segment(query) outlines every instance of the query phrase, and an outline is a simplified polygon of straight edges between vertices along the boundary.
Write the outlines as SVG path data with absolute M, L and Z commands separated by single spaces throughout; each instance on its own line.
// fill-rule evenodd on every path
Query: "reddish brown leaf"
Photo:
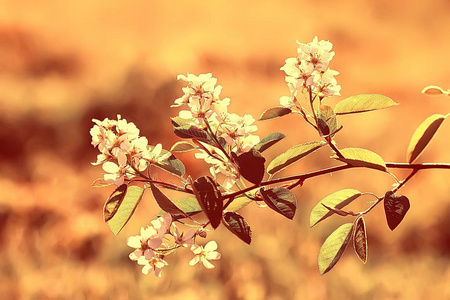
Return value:
M 239 166 L 239 172 L 245 179 L 254 184 L 259 184 L 262 180 L 265 172 L 265 168 L 264 163 L 265 163 L 265 159 L 259 151 L 253 149 L 247 152 L 240 154 L 236 159 Z
M 359 258 L 364 264 L 367 262 L 368 248 L 367 239 L 367 235 L 365 223 L 363 218 L 361 215 L 355 222 L 353 236 L 353 241 L 354 249 L 356 253 Z
M 226 212 L 223 216 L 223 222 L 226 227 L 234 234 L 239 238 L 248 244 L 252 243 L 251 242 L 251 237 L 252 233 L 250 227 L 245 219 L 239 214 L 235 212 Z
M 210 221 L 211 225 L 215 229 L 219 226 L 222 219 L 223 206 L 223 202 L 220 191 L 218 189 L 212 178 L 208 176 L 204 176 L 197 179 L 193 182 L 193 190 L 196 197 L 200 205 Z
M 410 204 L 408 199 L 405 195 L 395 196 L 392 191 L 387 191 L 384 197 L 384 205 L 387 222 L 390 229 L 393 230 L 398 226 L 403 219 L 410 207 Z

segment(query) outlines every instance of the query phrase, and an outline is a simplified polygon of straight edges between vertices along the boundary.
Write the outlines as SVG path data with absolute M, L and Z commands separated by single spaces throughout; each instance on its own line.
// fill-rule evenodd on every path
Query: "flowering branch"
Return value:
M 105 174 L 91 185 L 98 187 L 116 185 L 116 189 L 107 200 L 103 209 L 104 219 L 114 234 L 118 234 L 131 217 L 146 190 L 150 190 L 161 210 L 157 218 L 141 230 L 139 235 L 129 237 L 126 244 L 135 249 L 128 257 L 140 265 L 144 274 L 152 272 L 160 278 L 162 268 L 168 265 L 166 257 L 188 247 L 194 255 L 188 265 L 194 265 L 200 262 L 208 269 L 215 267 L 210 261 L 220 259 L 217 242 L 211 240 L 203 246 L 199 244 L 200 238 L 206 238 L 208 230 L 214 230 L 221 224 L 245 243 L 251 244 L 251 227 L 238 211 L 253 202 L 291 219 L 296 215 L 297 199 L 292 190 L 311 178 L 353 168 L 367 168 L 384 172 L 395 179 L 394 187 L 381 196 L 352 189 L 339 190 L 321 199 L 310 213 L 310 227 L 334 215 L 355 217 L 354 221 L 340 226 L 327 238 L 319 251 L 319 270 L 322 275 L 331 270 L 338 261 L 349 243 L 353 241 L 355 252 L 364 264 L 367 260 L 367 236 L 364 218 L 379 204 L 383 202 L 388 226 L 392 231 L 401 223 L 410 206 L 408 197 L 395 194 L 422 169 L 450 169 L 450 163 L 414 163 L 423 152 L 448 115 L 435 114 L 426 119 L 416 130 L 407 149 L 407 163 L 386 162 L 374 152 L 360 148 L 337 149 L 335 137 L 343 128 L 337 124 L 340 116 L 387 108 L 398 105 L 388 97 L 380 95 L 358 95 L 341 100 L 334 108 L 325 104 L 328 97 L 339 96 L 341 88 L 335 78 L 339 73 L 328 66 L 335 54 L 331 42 L 316 39 L 306 44 L 298 42 L 297 55 L 287 59 L 282 69 L 291 95 L 280 97 L 280 104 L 263 112 L 259 120 L 268 120 L 295 113 L 317 132 L 318 140 L 291 147 L 267 163 L 262 153 L 286 136 L 274 131 L 261 139 L 256 133 L 255 119 L 249 113 L 243 116 L 228 112 L 230 98 L 220 98 L 222 88 L 211 74 L 179 75 L 178 79 L 187 83 L 180 98 L 176 99 L 172 107 L 184 107 L 172 121 L 174 133 L 183 140 L 174 144 L 169 151 L 162 148 L 162 144 L 148 145 L 148 139 L 139 136 L 139 129 L 118 115 L 116 120 L 92 120 L 95 124 L 91 130 L 92 143 L 100 152 L 94 165 L 102 165 Z M 333 151 L 331 161 L 344 163 L 306 173 L 277 178 L 278 173 L 325 146 Z M 173 153 L 195 151 L 194 157 L 210 165 L 208 174 L 195 179 L 187 175 L 185 166 Z M 363 195 L 375 196 L 376 200 L 362 212 L 345 211 L 346 206 Z M 176 183 L 158 180 L 151 174 L 154 166 L 175 176 Z M 449 91 L 431 85 L 423 90 L 424 94 L 449 96 Z M 410 169 L 410 173 L 404 180 L 398 180 L 388 169 Z M 174 200 L 165 195 L 163 189 L 168 189 L 183 193 L 184 197 Z M 201 213 L 206 215 L 207 221 L 198 221 L 195 216 Z

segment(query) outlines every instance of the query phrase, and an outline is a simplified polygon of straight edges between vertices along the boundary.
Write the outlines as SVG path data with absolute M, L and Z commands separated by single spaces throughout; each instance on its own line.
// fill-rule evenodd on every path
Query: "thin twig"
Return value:
M 228 194 L 223 197 L 238 197 L 240 194 L 245 193 L 259 187 L 291 181 L 303 181 L 310 178 L 352 168 L 357 168 L 360 166 L 349 165 L 351 164 L 345 164 L 307 173 L 291 176 L 261 182 L 259 185 L 255 185 L 234 193 Z M 421 164 L 392 163 L 386 163 L 387 168 L 391 168 L 412 169 L 417 171 L 425 169 L 450 169 L 450 164 L 427 163 Z

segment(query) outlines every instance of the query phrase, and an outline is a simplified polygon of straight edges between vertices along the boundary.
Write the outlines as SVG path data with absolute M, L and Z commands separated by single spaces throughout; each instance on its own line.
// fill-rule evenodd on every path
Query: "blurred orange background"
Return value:
M 225 1 L 0 1 L 0 163 L 0 294 L 3 299 L 444 299 L 450 298 L 450 191 L 448 170 L 422 171 L 400 191 L 411 199 L 411 208 L 401 225 L 392 233 L 387 226 L 382 205 L 378 206 L 366 218 L 369 242 L 369 261 L 363 266 L 350 248 L 332 271 L 321 277 L 317 267 L 317 254 L 323 241 L 338 225 L 352 220 L 334 217 L 309 230 L 309 211 L 321 198 L 338 189 L 351 188 L 382 194 L 391 187 L 393 178 L 372 170 L 348 171 L 312 179 L 296 190 L 300 206 L 293 222 L 253 204 L 241 211 L 253 229 L 253 242 L 249 247 L 221 227 L 208 236 L 218 242 L 222 258 L 213 270 L 187 266 L 192 254 L 184 250 L 169 258 L 161 279 L 141 274 L 141 268 L 127 258 L 132 249 L 126 246 L 126 237 L 135 234 L 154 217 L 158 210 L 150 194 L 146 196 L 131 221 L 116 238 L 102 220 L 102 205 L 112 189 L 91 189 L 90 182 L 101 176 L 102 168 L 89 165 L 96 160 L 97 151 L 90 144 L 91 119 L 115 118 L 117 114 L 136 124 L 151 145 L 161 142 L 167 150 L 177 139 L 171 132 L 170 118 L 178 113 L 168 106 L 181 95 L 182 83 L 176 81 L 176 74 L 212 72 L 223 87 L 222 97 L 231 97 L 230 111 L 258 117 L 264 109 L 280 104 L 278 98 L 289 93 L 280 69 L 285 59 L 296 55 L 296 40 L 307 44 L 315 36 L 333 43 L 336 54 L 330 67 L 340 72 L 341 98 L 362 93 L 377 93 L 387 95 L 401 104 L 395 108 L 353 116 L 341 116 L 339 122 L 345 126 L 336 139 L 340 147 L 363 147 L 378 153 L 387 161 L 403 162 L 410 137 L 420 122 L 433 113 L 449 113 L 449 98 L 431 98 L 419 93 L 425 86 L 434 85 L 450 88 L 450 68 L 447 58 L 450 51 L 450 2 L 445 0 L 415 1 Z M 258 122 L 260 137 L 277 130 L 289 137 L 266 152 L 267 161 L 295 144 L 317 139 L 313 131 L 292 115 L 272 121 Z M 444 124 L 419 162 L 449 162 L 449 124 Z M 299 173 L 329 165 L 329 153 L 324 150 L 285 171 L 284 175 Z M 191 159 L 183 154 L 189 175 L 197 176 L 208 172 L 207 166 Z M 394 170 L 402 179 L 407 173 Z M 340 99 L 330 99 L 328 104 L 333 105 Z

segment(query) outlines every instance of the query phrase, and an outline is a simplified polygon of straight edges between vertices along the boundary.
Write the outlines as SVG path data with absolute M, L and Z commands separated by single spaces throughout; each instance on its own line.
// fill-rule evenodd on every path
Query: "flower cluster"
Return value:
M 230 103 L 230 98 L 220 99 L 220 93 L 222 89 L 221 85 L 216 85 L 217 79 L 212 77 L 212 73 L 202 74 L 198 76 L 188 73 L 187 76 L 179 75 L 177 79 L 187 81 L 187 86 L 183 88 L 184 95 L 176 100 L 172 107 L 187 106 L 189 110 L 183 110 L 179 112 L 179 117 L 190 121 L 190 125 L 200 129 L 208 131 L 210 135 L 217 137 L 216 144 L 211 147 L 211 144 L 201 143 L 200 149 L 201 153 L 197 153 L 196 157 L 205 161 L 213 165 L 210 169 L 212 175 L 215 177 L 219 174 L 225 175 L 224 188 L 231 188 L 239 177 L 238 168 L 233 161 L 231 153 L 238 154 L 247 152 L 260 141 L 259 136 L 252 134 L 257 130 L 257 126 L 253 124 L 255 120 L 252 116 L 248 114 L 241 116 L 234 113 L 228 113 L 228 107 Z
M 142 227 L 139 235 L 129 237 L 127 241 L 127 245 L 136 249 L 128 256 L 132 261 L 136 261 L 139 265 L 143 266 L 142 273 L 147 275 L 153 270 L 156 277 L 161 277 L 161 269 L 169 264 L 163 259 L 168 255 L 172 253 L 177 249 L 182 247 L 189 248 L 194 253 L 194 257 L 188 264 L 192 266 L 201 261 L 205 267 L 209 269 L 215 267 L 208 260 L 216 260 L 220 259 L 220 253 L 216 252 L 217 247 L 217 243 L 213 241 L 208 242 L 205 247 L 195 244 L 195 237 L 204 235 L 202 229 L 197 230 L 189 229 L 186 233 L 180 232 L 169 213 L 165 213 L 164 215 L 152 221 L 150 226 Z M 166 243 L 172 236 L 173 246 Z
M 281 105 L 289 107 L 294 105 L 293 98 L 297 96 L 299 90 L 301 91 L 305 90 L 317 96 L 321 99 L 332 96 L 340 96 L 340 87 L 334 77 L 340 73 L 330 69 L 329 64 L 335 53 L 331 51 L 332 47 L 332 43 L 324 40 L 319 41 L 316 36 L 312 42 L 304 44 L 297 41 L 298 46 L 297 51 L 297 56 L 286 59 L 284 66 L 279 69 L 287 73 L 285 79 L 291 91 L 291 97 L 282 97 L 280 100 Z
M 119 115 L 116 120 L 111 120 L 106 118 L 102 121 L 92 119 L 95 124 L 91 129 L 90 133 L 92 137 L 92 145 L 98 148 L 100 153 L 97 157 L 97 161 L 92 165 L 98 165 L 102 164 L 103 170 L 105 171 L 104 178 L 105 182 L 114 184 L 119 186 L 124 183 L 125 178 L 129 179 L 135 176 L 137 172 L 142 172 L 146 170 L 150 164 L 160 164 L 171 155 L 170 152 L 162 155 L 162 147 L 160 143 L 153 147 L 148 145 L 147 138 L 139 136 L 139 131 L 133 122 L 128 122 Z

